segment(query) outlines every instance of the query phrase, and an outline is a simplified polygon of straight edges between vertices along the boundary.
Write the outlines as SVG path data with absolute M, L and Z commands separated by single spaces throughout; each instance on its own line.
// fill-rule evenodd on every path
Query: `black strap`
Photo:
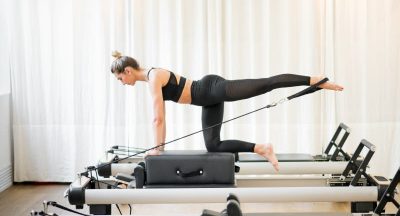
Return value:
M 327 78 L 325 78 L 320 81 L 299 92 L 288 97 L 286 98 L 289 100 L 308 94 L 312 93 L 321 89 L 321 88 L 317 87 L 320 85 L 328 81 L 329 79 Z
M 151 71 L 152 70 L 156 68 L 153 67 L 149 69 L 147 73 L 147 77 L 149 80 L 149 74 Z

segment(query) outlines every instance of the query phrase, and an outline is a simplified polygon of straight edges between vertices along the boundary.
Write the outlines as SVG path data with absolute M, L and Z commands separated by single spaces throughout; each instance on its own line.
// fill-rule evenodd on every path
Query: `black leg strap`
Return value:
M 320 85 L 328 81 L 329 79 L 327 78 L 325 78 L 323 79 L 317 83 L 312 85 L 309 87 L 299 92 L 288 97 L 286 98 L 289 100 L 302 96 L 308 94 L 312 93 L 321 89 L 321 88 L 317 87 Z

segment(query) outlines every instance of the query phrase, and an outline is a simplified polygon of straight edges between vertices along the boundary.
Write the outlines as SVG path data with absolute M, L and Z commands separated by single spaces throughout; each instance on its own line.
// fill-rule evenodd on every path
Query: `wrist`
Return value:
M 160 146 L 163 144 L 159 144 L 154 146 L 157 147 L 153 149 L 159 151 L 164 151 L 164 146 Z

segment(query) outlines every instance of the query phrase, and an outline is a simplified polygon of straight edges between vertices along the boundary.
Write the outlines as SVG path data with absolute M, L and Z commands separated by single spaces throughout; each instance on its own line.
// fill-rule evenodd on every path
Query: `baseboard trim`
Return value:
M 5 190 L 11 186 L 12 186 L 13 182 L 12 175 L 12 166 L 10 165 L 0 170 L 0 192 L 4 191 Z

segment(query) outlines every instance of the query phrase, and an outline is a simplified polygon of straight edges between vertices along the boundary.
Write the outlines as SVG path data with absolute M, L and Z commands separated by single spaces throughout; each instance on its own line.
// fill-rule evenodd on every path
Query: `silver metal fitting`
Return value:
M 46 215 L 48 212 L 48 203 L 45 199 L 43 202 L 43 209 L 44 209 L 43 211 Z

